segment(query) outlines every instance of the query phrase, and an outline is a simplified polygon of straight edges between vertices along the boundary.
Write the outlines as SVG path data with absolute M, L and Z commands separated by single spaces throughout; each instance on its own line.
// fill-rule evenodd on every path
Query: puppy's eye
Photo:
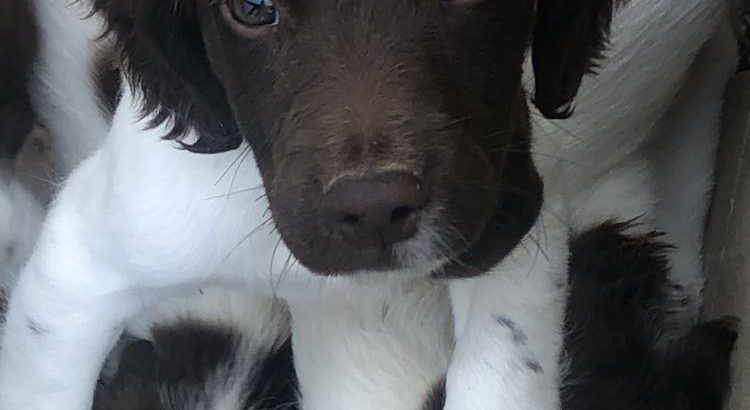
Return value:
M 272 0 L 230 0 L 230 6 L 232 17 L 239 23 L 248 27 L 256 27 L 274 25 L 279 24 L 279 13 Z

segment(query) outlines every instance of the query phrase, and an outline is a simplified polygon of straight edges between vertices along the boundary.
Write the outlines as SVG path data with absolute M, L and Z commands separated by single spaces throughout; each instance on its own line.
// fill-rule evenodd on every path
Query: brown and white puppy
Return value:
M 559 407 L 558 360 L 562 344 L 569 234 L 609 215 L 635 217 L 650 203 L 639 194 L 643 177 L 621 162 L 646 143 L 684 79 L 684 74 L 724 14 L 722 4 L 697 0 L 634 2 L 619 14 L 616 52 L 639 52 L 602 68 L 603 88 L 584 83 L 586 103 L 599 105 L 594 111 L 580 110 L 602 121 L 577 124 L 556 136 L 533 118 L 522 79 L 525 54 L 531 48 L 535 78 L 534 100 L 542 113 L 555 118 L 570 115 L 571 102 L 585 74 L 601 51 L 615 5 L 614 0 L 408 0 L 276 0 L 176 0 L 94 0 L 95 20 L 80 20 L 80 4 L 68 6 L 56 1 L 37 0 L 34 7 L 49 42 L 72 39 L 88 62 L 96 50 L 89 35 L 103 18 L 123 55 L 125 82 L 106 142 L 70 176 L 49 215 L 38 246 L 12 296 L 0 358 L 0 409 L 88 409 L 99 368 L 125 325 L 171 295 L 209 284 L 248 285 L 270 300 L 279 295 L 290 304 L 300 389 L 306 409 L 412 408 L 433 381 L 423 380 L 387 403 L 371 397 L 373 389 L 348 390 L 352 380 L 336 372 L 335 362 L 320 352 L 383 310 L 329 308 L 349 306 L 355 294 L 387 299 L 407 280 L 432 276 L 463 278 L 449 284 L 456 341 L 446 381 L 446 409 L 554 409 Z M 105 122 L 98 107 L 74 106 L 89 115 L 77 122 L 98 131 Z M 91 84 L 71 96 L 90 103 L 96 94 Z M 631 80 L 627 87 L 614 87 L 613 74 Z M 672 21 L 690 22 L 675 29 Z M 264 317 L 249 309 L 248 317 Z

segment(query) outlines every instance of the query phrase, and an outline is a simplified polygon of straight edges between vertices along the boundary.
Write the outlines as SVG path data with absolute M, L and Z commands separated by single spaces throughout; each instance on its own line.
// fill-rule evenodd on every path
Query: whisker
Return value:
M 480 135 L 478 138 L 480 141 L 495 137 L 502 136 L 513 133 L 522 129 L 526 127 L 523 125 L 516 125 L 505 129 L 492 132 L 484 135 Z
M 240 169 L 241 169 L 242 165 L 246 160 L 252 151 L 248 149 L 245 153 L 240 161 L 237 165 L 229 185 L 228 192 L 231 192 Z
M 533 233 L 529 233 L 527 238 L 533 242 L 536 247 L 536 253 L 534 254 L 534 258 L 532 263 L 526 275 L 528 276 L 531 275 L 538 262 L 539 255 L 542 254 L 549 263 L 550 259 L 546 252 L 542 248 L 540 242 L 534 237 Z
M 567 136 L 571 138 L 575 141 L 579 143 L 585 142 L 579 138 L 571 131 L 565 128 L 557 121 L 552 121 L 547 119 L 541 115 L 533 111 L 531 111 L 530 119 L 536 123 L 536 124 L 540 124 L 540 120 L 545 120 L 545 123 L 549 124 Z M 545 133 L 538 134 L 547 138 L 550 138 L 549 134 Z
M 284 278 L 290 271 L 296 261 L 292 261 L 293 254 L 290 251 L 285 261 L 280 274 L 276 282 L 276 286 L 273 292 L 274 296 L 277 293 L 281 283 Z
M 561 224 L 565 227 L 570 230 L 572 230 L 572 228 L 566 219 L 552 211 L 550 209 L 543 205 L 541 209 L 544 213 L 545 212 L 553 217 Z
M 61 181 L 56 181 L 52 179 L 47 179 L 45 178 L 32 173 L 23 173 L 23 174 L 35 179 L 46 183 L 52 186 L 56 187 L 60 187 L 63 183 L 65 181 L 59 180 Z
M 464 246 L 470 246 L 471 244 L 469 240 L 454 226 L 453 225 L 449 225 L 444 228 L 445 229 L 451 231 L 446 234 L 450 235 L 460 241 L 461 241 Z
M 571 165 L 584 168 L 585 165 L 569 159 L 556 154 L 544 153 L 539 151 L 531 150 L 527 150 L 509 149 L 508 152 L 520 152 L 518 153 L 528 152 L 534 155 L 560 160 Z
M 512 153 L 529 153 L 535 155 L 557 159 L 576 166 L 581 167 L 585 167 L 585 165 L 581 164 L 569 159 L 559 155 L 538 151 L 531 149 L 526 149 L 512 148 L 513 144 L 507 144 L 507 145 L 495 148 L 487 152 L 490 154 L 503 152 Z
M 442 130 L 462 123 L 472 119 L 476 117 L 473 115 L 467 115 L 467 116 L 456 119 L 449 121 L 446 123 L 437 127 L 436 130 Z
M 203 199 L 208 200 L 226 198 L 235 195 L 248 192 L 255 191 L 259 189 L 262 189 L 263 187 L 262 185 L 258 185 L 258 186 L 250 188 L 242 189 L 227 193 L 228 194 L 224 194 L 208 197 Z
M 541 229 L 543 234 L 544 234 L 544 242 L 547 246 L 549 243 L 549 238 L 548 238 L 546 226 L 544 217 L 538 217 L 540 228 Z M 565 225 L 566 224 L 561 221 L 559 222 L 565 226 Z M 544 207 L 542 207 L 543 212 L 544 211 Z
M 253 235 L 259 231 L 267 225 L 271 220 L 271 218 L 269 218 L 260 223 L 259 225 L 254 228 L 243 237 L 238 242 L 228 253 L 222 260 L 221 264 L 225 263 L 238 247 Z
M 218 185 L 221 181 L 228 173 L 231 169 L 243 156 L 246 152 L 250 150 L 250 146 L 246 146 L 238 155 L 228 166 L 224 172 L 223 172 L 215 182 L 214 185 Z
M 273 271 L 273 267 L 275 259 L 276 254 L 283 238 L 279 237 L 273 249 L 270 261 L 269 268 L 269 284 L 272 290 L 274 298 L 277 298 L 277 293 L 275 288 L 274 290 Z

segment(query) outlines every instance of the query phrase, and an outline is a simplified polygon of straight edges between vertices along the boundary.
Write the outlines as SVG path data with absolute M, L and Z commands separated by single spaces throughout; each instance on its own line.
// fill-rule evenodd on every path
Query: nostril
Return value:
M 353 226 L 358 225 L 360 222 L 360 217 L 356 215 L 351 214 L 349 215 L 345 215 L 342 219 L 341 217 L 341 221 L 344 225 Z
M 390 219 L 390 222 L 396 224 L 405 222 L 406 220 L 416 212 L 416 209 L 411 207 L 401 206 L 392 211 Z
M 410 238 L 416 233 L 419 222 L 419 215 L 427 202 L 428 194 L 421 181 L 412 174 L 401 172 L 389 172 L 360 178 L 346 178 L 338 180 L 323 196 L 321 204 L 323 222 L 331 232 L 341 234 L 344 239 L 352 241 L 363 248 L 379 248 L 383 246 L 390 246 Z

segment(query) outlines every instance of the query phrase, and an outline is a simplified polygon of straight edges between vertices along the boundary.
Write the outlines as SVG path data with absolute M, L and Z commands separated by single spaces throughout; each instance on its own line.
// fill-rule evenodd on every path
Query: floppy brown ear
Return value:
M 20 151 L 25 140 L 32 127 L 34 116 L 29 96 L 26 89 L 28 76 L 31 68 L 31 64 L 36 52 L 36 26 L 26 1 L 0 1 L 0 160 L 14 159 Z
M 191 0 L 93 0 L 94 10 L 99 12 L 106 18 L 108 31 L 115 35 L 118 48 L 124 59 L 124 68 L 132 83 L 139 88 L 144 97 L 144 114 L 153 114 L 152 126 L 168 121 L 173 128 L 166 138 L 179 138 L 189 128 L 195 129 L 201 137 L 195 144 L 182 146 L 193 152 L 210 153 L 227 151 L 238 147 L 242 142 L 223 88 L 211 69 L 206 53 L 198 20 L 195 2 Z
M 533 35 L 533 46 L 532 55 L 535 78 L 535 87 L 534 102 L 545 117 L 556 119 L 569 117 L 572 113 L 572 102 L 578 91 L 583 75 L 592 71 L 597 62 L 601 58 L 607 42 L 613 13 L 622 0 L 537 0 L 537 20 Z

